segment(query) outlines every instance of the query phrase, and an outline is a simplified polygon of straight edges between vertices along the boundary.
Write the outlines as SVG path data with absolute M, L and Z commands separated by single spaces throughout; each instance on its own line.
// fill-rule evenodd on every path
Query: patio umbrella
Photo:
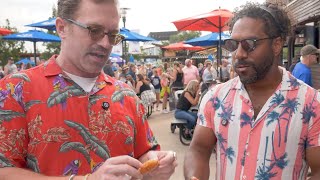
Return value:
M 137 33 L 131 31 L 125 28 L 121 28 L 120 30 L 120 34 L 124 36 L 125 37 L 124 41 L 139 41 L 143 42 L 150 41 L 158 41 L 154 39 L 153 38 L 141 35 Z
M 25 32 L 8 35 L 3 37 L 4 40 L 12 40 L 25 41 L 29 41 L 33 42 L 34 46 L 34 57 L 36 61 L 36 42 L 59 42 L 61 41 L 59 37 L 54 35 L 48 34 L 44 32 L 36 30 L 30 30 L 26 32 Z
M 195 46 L 209 46 L 218 45 L 221 38 L 221 40 L 222 40 L 230 38 L 229 34 L 221 33 L 221 37 L 220 39 L 219 33 L 210 33 L 210 34 L 196 38 L 188 40 L 183 43 L 188 44 Z
M 7 35 L 12 33 L 12 31 L 8 29 L 2 28 L 0 28 L 0 35 Z
M 27 58 L 23 58 L 25 59 L 22 59 L 15 63 L 15 64 L 19 64 L 23 63 L 24 64 L 28 64 L 35 65 L 35 63 L 29 59 Z
M 176 27 L 179 30 L 186 30 L 201 31 L 205 31 L 216 32 L 220 33 L 220 38 L 222 32 L 228 30 L 228 28 L 227 24 L 229 20 L 234 15 L 228 10 L 219 8 L 219 9 L 211 11 L 212 12 L 205 13 L 191 17 L 172 22 Z M 221 66 L 221 56 L 222 52 L 221 47 L 221 39 L 219 39 L 218 48 L 219 46 L 219 51 L 218 55 L 219 59 L 219 63 Z M 220 78 L 222 73 L 220 71 Z
M 169 44 L 169 45 L 162 47 L 164 49 L 177 51 L 186 50 L 196 51 L 199 50 L 204 50 L 205 48 L 198 46 L 193 46 L 189 44 L 186 44 L 182 42 L 178 42 L 178 43 Z
M 56 30 L 55 21 L 56 23 L 56 18 L 50 18 L 50 19 L 43 21 L 39 22 L 26 25 L 27 26 L 31 27 L 35 27 L 51 30 Z

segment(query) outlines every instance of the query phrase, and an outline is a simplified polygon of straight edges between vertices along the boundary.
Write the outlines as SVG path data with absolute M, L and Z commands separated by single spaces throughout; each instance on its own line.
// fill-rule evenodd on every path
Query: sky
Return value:
M 243 4 L 249 0 L 119 0 L 120 4 L 120 7 L 129 8 L 127 15 L 126 28 L 134 30 L 139 30 L 140 34 L 147 36 L 151 32 L 175 31 L 176 29 L 172 22 L 178 20 L 203 13 L 209 12 L 220 7 L 231 11 L 235 8 Z M 12 26 L 17 28 L 19 32 L 27 31 L 33 28 L 30 27 L 25 27 L 24 25 L 46 20 L 52 15 L 52 7 L 57 5 L 57 0 L 1 0 L 0 13 L 0 26 L 4 26 L 6 23 L 5 19 L 9 19 Z M 30 53 L 32 50 L 32 43 L 26 43 L 26 48 Z M 258 3 L 265 2 L 265 0 L 250 0 L 248 1 L 260 2 Z M 118 26 L 123 27 L 122 20 Z

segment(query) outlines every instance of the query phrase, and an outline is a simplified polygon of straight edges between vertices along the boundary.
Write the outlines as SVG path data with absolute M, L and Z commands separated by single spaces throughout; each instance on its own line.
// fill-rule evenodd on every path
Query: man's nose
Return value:
M 97 42 L 97 44 L 107 49 L 112 47 L 111 43 L 110 43 L 108 35 L 105 35 L 102 39 Z
M 238 47 L 235 51 L 234 54 L 235 52 L 235 59 L 243 59 L 248 57 L 248 52 L 242 48 L 244 47 L 241 46 L 241 42 L 240 44 L 239 42 Z

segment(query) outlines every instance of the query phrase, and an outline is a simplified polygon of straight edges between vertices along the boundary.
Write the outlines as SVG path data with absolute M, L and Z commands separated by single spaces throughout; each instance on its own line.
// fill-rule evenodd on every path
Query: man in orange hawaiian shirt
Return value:
M 74 0 L 58 0 L 58 17 L 56 21 L 56 28 L 61 40 L 61 52 L 46 62 L 32 69 L 10 75 L 0 81 L 0 179 L 55 179 L 122 179 L 126 178 L 141 179 L 169 179 L 176 166 L 175 153 L 168 151 L 159 151 L 159 146 L 150 129 L 143 108 L 134 92 L 127 85 L 104 74 L 102 69 L 108 58 L 113 46 L 118 44 L 123 38 L 118 32 L 119 16 L 117 0 L 88 0 L 84 1 Z M 159 167 L 144 176 L 138 170 L 144 161 L 155 158 L 159 160 Z

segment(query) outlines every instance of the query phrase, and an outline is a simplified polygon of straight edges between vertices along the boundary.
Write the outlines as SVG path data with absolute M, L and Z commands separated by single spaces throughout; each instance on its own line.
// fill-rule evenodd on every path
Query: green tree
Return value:
M 43 43 L 46 48 L 44 52 L 41 55 L 41 59 L 49 59 L 52 55 L 57 54 L 60 52 L 60 42 L 45 42 L 47 43 Z M 55 6 L 53 6 L 52 9 L 52 16 L 48 18 L 50 19 L 51 18 L 55 18 L 57 15 L 57 10 Z M 55 32 L 57 31 L 50 31 L 49 29 L 48 34 L 50 34 L 58 36 L 59 35 Z
M 200 37 L 201 33 L 200 31 L 182 31 L 176 35 L 174 35 L 170 36 L 169 41 L 170 43 L 174 43 L 178 42 L 185 41 L 198 37 Z
M 7 59 L 10 57 L 12 57 L 16 60 L 20 58 L 20 54 L 26 52 L 24 48 L 24 42 L 22 41 L 8 41 L 1 39 L 1 36 L 0 39 L 0 65 L 3 66 L 7 63 Z M 10 30 L 13 32 L 17 32 L 17 28 L 15 27 L 11 27 L 9 19 L 6 19 L 6 25 L 2 27 Z

